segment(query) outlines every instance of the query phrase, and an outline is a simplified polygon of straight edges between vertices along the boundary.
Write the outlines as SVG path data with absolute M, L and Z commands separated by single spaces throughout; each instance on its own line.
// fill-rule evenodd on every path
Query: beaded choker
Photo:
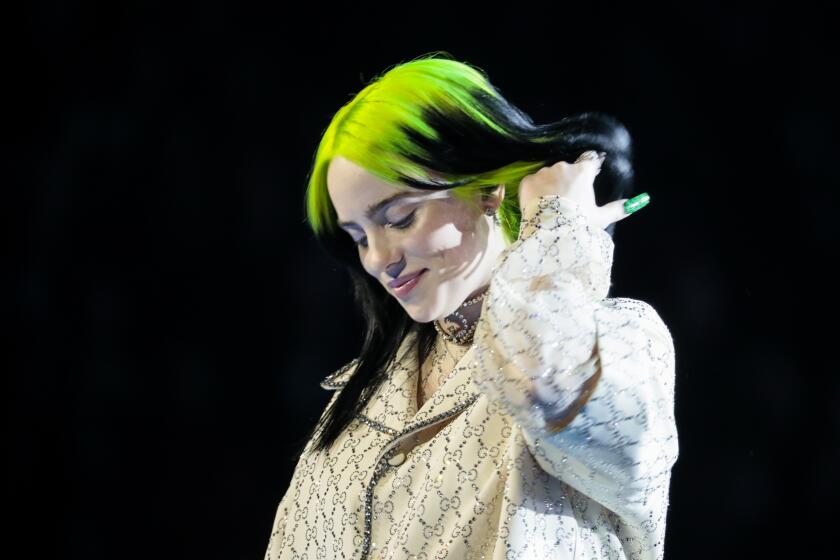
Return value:
M 467 319 L 459 310 L 470 306 L 484 299 L 487 293 L 487 288 L 479 295 L 465 301 L 452 315 L 460 319 L 463 326 L 453 334 L 446 333 L 441 327 L 436 319 L 433 321 L 434 327 L 437 332 L 444 340 L 461 345 L 468 345 L 472 344 L 476 327 L 478 322 L 478 317 L 471 324 Z

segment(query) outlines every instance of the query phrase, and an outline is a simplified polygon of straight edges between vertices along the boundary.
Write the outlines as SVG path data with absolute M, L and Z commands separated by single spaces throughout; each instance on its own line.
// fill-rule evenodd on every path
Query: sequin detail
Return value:
M 265 559 L 529 559 L 558 558 L 663 559 L 670 473 L 679 453 L 674 414 L 674 346 L 668 329 L 653 307 L 641 300 L 608 297 L 613 244 L 606 231 L 593 229 L 572 200 L 548 195 L 524 207 L 520 238 L 504 251 L 497 262 L 472 345 L 458 363 L 456 370 L 416 411 L 417 365 L 410 335 L 381 387 L 328 452 L 313 453 L 308 442 L 275 514 Z M 321 387 L 335 391 L 331 404 L 353 373 L 356 359 L 323 380 Z M 427 427 L 446 422 L 444 428 L 426 437 Z

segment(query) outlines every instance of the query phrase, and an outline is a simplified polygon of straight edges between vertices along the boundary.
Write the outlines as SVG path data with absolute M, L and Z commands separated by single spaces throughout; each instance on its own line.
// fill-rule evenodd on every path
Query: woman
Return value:
M 307 220 L 328 251 L 348 267 L 368 327 L 360 355 L 321 382 L 334 395 L 309 437 L 275 517 L 265 558 L 495 558 L 662 558 L 670 474 L 679 452 L 673 411 L 674 346 L 668 329 L 651 305 L 631 298 L 609 298 L 614 223 L 647 204 L 647 195 L 620 199 L 631 180 L 629 137 L 622 125 L 603 115 L 587 114 L 540 126 L 503 98 L 479 69 L 434 52 L 397 66 L 375 79 L 334 115 L 317 149 L 307 191 Z M 613 202 L 596 205 L 595 176 L 611 187 Z

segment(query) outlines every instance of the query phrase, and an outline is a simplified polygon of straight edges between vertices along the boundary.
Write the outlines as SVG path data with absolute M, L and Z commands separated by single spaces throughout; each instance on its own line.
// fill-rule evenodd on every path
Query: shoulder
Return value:
M 603 322 L 603 326 L 620 326 L 634 330 L 638 333 L 652 339 L 673 352 L 673 339 L 669 328 L 655 307 L 647 302 L 642 300 L 624 297 L 603 298 L 599 311 L 599 320 Z
M 360 358 L 354 358 L 354 359 L 333 372 L 324 378 L 320 383 L 321 387 L 328 390 L 337 390 L 344 387 L 358 364 Z

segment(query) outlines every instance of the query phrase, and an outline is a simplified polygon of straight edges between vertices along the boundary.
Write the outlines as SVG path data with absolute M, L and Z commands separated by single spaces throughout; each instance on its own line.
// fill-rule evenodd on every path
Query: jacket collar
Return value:
M 415 344 L 417 333 L 411 332 L 404 339 L 388 372 L 388 376 L 360 414 L 359 419 L 372 427 L 392 436 L 443 420 L 472 403 L 481 395 L 470 374 L 474 353 L 474 346 L 470 347 L 460 360 L 452 374 L 417 411 L 417 390 L 419 366 Z M 340 389 L 355 369 L 357 358 L 322 381 L 321 386 L 326 389 Z

